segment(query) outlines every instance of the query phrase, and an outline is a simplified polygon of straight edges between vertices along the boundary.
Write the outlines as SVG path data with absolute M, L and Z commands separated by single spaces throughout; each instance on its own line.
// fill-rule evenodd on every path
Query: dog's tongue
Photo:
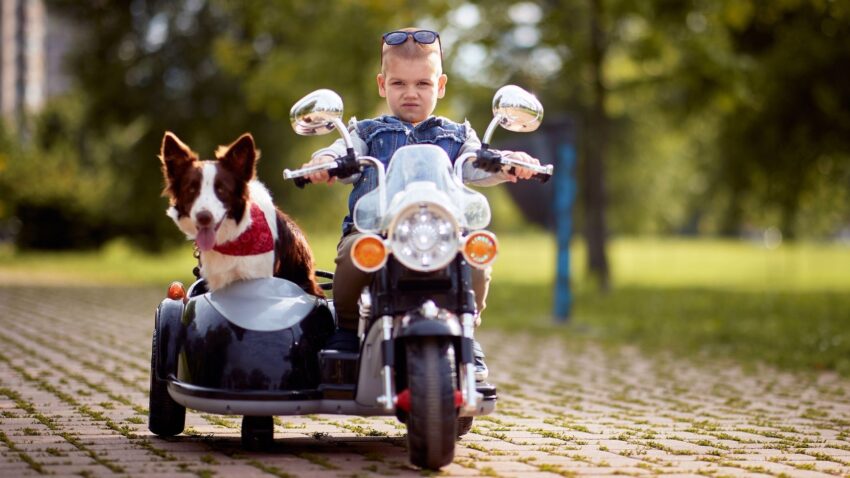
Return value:
M 198 247 L 201 251 L 207 251 L 212 250 L 215 244 L 215 229 L 212 227 L 202 227 L 204 228 L 199 228 L 195 240 Z

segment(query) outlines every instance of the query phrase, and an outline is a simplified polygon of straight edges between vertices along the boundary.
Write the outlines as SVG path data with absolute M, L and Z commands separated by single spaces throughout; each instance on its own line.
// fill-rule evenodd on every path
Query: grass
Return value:
M 850 376 L 850 247 L 836 244 L 786 244 L 772 250 L 753 243 L 732 241 L 635 239 L 615 241 L 610 250 L 614 288 L 609 294 L 601 294 L 592 287 L 583 268 L 584 253 L 580 245 L 574 250 L 574 306 L 571 321 L 566 327 L 554 327 L 551 316 L 554 246 L 548 238 L 524 239 L 508 238 L 501 249 L 505 252 L 496 265 L 484 323 L 511 329 L 530 329 L 550 333 L 555 329 L 568 336 L 589 336 L 612 344 L 633 343 L 647 350 L 667 350 L 710 357 L 733 357 L 750 363 L 765 362 L 791 369 L 831 369 Z
M 574 303 L 572 318 L 566 326 L 555 326 L 551 316 L 555 267 L 555 246 L 553 238 L 542 235 L 502 235 L 485 317 L 485 328 L 525 329 L 540 332 L 592 338 L 610 344 L 632 343 L 649 350 L 669 350 L 684 354 L 736 358 L 749 363 L 765 362 L 791 369 L 830 369 L 850 376 L 850 247 L 841 244 L 785 243 L 773 250 L 754 242 L 689 239 L 622 239 L 613 241 L 609 250 L 613 288 L 609 294 L 599 294 L 588 278 L 584 265 L 585 252 L 582 243 L 574 240 L 572 276 Z M 116 242 L 95 253 L 19 253 L 7 247 L 0 249 L 0 283 L 155 285 L 165 288 L 171 280 L 192 281 L 191 270 L 195 263 L 188 245 L 162 255 L 148 255 L 134 250 L 121 242 Z M 332 236 L 310 237 L 319 268 L 332 270 L 337 238 Z

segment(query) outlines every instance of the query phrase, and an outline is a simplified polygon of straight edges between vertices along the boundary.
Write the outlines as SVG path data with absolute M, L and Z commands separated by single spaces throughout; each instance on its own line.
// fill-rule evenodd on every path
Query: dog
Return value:
M 309 294 L 324 297 L 316 280 L 312 253 L 302 232 L 291 218 L 276 208 L 266 187 L 255 178 L 256 166 L 260 154 L 250 133 L 245 133 L 228 146 L 219 146 L 215 153 L 216 160 L 199 160 L 197 155 L 172 132 L 166 132 L 162 141 L 160 159 L 166 186 L 162 194 L 170 199 L 166 213 L 189 240 L 194 240 L 200 253 L 201 276 L 205 279 L 209 290 L 216 291 L 237 280 L 276 277 L 286 279 L 297 284 Z

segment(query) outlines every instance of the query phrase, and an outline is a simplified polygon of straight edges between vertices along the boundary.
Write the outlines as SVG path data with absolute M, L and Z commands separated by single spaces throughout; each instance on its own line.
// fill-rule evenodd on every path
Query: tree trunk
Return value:
M 607 292 L 610 288 L 610 274 L 606 250 L 607 232 L 605 217 L 607 199 L 605 188 L 605 156 L 607 141 L 608 118 L 605 111 L 606 92 L 603 79 L 603 67 L 607 46 L 601 24 L 602 0 L 590 0 L 590 40 L 591 73 L 593 81 L 593 102 L 585 122 L 585 155 L 583 196 L 585 212 L 584 234 L 588 249 L 588 269 L 592 277 L 596 280 L 600 290 Z

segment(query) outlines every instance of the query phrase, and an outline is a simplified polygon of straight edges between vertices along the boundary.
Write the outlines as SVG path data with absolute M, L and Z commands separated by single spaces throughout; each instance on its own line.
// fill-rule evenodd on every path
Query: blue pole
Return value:
M 557 268 L 554 317 L 557 322 L 565 323 L 570 319 L 573 299 L 570 283 L 570 241 L 573 226 L 572 215 L 572 209 L 576 194 L 576 182 L 574 178 L 574 172 L 576 161 L 576 153 L 574 145 L 569 143 L 561 143 L 556 145 L 556 164 L 553 178 L 555 190 L 554 196 L 557 246 Z

